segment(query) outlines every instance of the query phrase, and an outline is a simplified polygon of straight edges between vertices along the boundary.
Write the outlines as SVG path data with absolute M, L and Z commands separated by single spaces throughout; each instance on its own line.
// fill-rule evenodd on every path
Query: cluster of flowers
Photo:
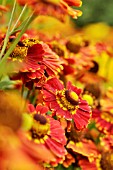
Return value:
M 51 169 L 62 170 L 66 169 L 77 170 L 109 170 L 113 169 L 113 88 L 112 84 L 113 48 L 112 38 L 113 32 L 111 28 L 105 24 L 100 23 L 92 25 L 83 29 L 70 28 L 70 24 L 65 26 L 66 21 L 69 20 L 69 16 L 76 18 L 82 14 L 81 10 L 75 9 L 82 5 L 81 0 L 16 0 L 12 8 L 12 3 L 0 5 L 1 24 L 0 37 L 0 170 L 46 170 Z M 42 28 L 41 32 L 35 25 L 41 25 L 44 14 L 48 23 L 52 17 L 59 20 L 57 24 L 64 24 L 63 30 L 66 26 L 67 31 L 56 30 L 46 32 Z M 6 21 L 11 9 L 12 11 L 8 28 L 5 28 Z M 22 10 L 16 22 L 12 20 L 18 16 L 18 11 Z M 28 17 L 24 21 L 24 15 Z M 16 4 L 18 9 L 15 12 Z M 41 17 L 37 21 L 37 16 Z

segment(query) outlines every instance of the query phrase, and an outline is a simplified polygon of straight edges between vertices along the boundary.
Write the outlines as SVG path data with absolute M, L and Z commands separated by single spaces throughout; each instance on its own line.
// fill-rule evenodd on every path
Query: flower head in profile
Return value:
M 87 157 L 91 163 L 92 162 L 93 162 L 94 159 L 98 157 L 99 153 L 99 152 L 95 144 L 90 140 L 82 139 L 84 140 L 82 140 L 79 142 L 75 143 L 72 141 L 71 141 L 67 144 L 67 148 L 72 150 L 73 152 L 78 153 L 82 155 Z
M 100 131 L 106 134 L 112 134 L 113 136 L 113 115 L 112 111 L 101 111 L 97 109 L 94 109 L 93 112 L 93 117 L 96 123 L 96 126 L 99 130 Z
M 113 135 L 105 135 L 104 137 L 100 137 L 100 143 L 102 147 L 106 146 L 105 149 L 106 151 L 111 150 L 113 150 Z
M 82 1 L 80 0 L 62 0 L 65 2 L 70 6 L 74 6 L 79 7 L 82 5 Z
M 35 12 L 35 14 L 42 15 L 51 16 L 56 18 L 59 19 L 59 20 L 64 22 L 65 19 L 67 15 L 69 15 L 74 18 L 76 18 L 82 15 L 82 12 L 80 10 L 74 9 L 70 6 L 80 7 L 82 5 L 82 1 L 80 0 L 72 1 L 74 0 L 60 0 L 56 1 L 52 0 L 33 0 L 32 2 L 28 0 L 23 0 L 25 1 L 19 0 L 18 1 L 18 3 L 21 5 L 25 5 L 27 3 Z
M 102 167 L 100 165 L 101 154 L 96 145 L 90 140 L 82 139 L 84 140 L 82 140 L 79 142 L 75 143 L 72 141 L 69 142 L 67 146 L 67 148 L 72 150 L 72 152 L 77 154 L 78 156 L 78 163 L 80 167 L 84 170 L 88 169 L 89 170 L 93 169 L 94 170 L 102 170 L 98 168 Z
M 21 66 L 19 73 L 15 74 L 15 79 L 23 79 L 21 80 L 25 83 L 32 82 L 30 81 L 37 83 L 41 80 L 44 81 L 46 77 L 56 75 L 59 73 L 62 68 L 61 62 L 59 56 L 51 50 L 47 44 L 41 41 L 39 41 L 36 39 L 30 38 L 32 39 L 24 39 L 20 41 L 19 42 L 9 57 L 11 61 L 18 62 L 22 65 Z M 9 42 L 8 42 L 6 50 L 8 50 L 12 43 L 13 39 L 10 38 Z
M 67 154 L 66 153 L 65 158 L 62 164 L 63 164 L 64 167 L 67 168 L 73 163 L 75 163 L 75 159 L 68 151 Z
M 90 161 L 86 158 L 83 158 L 79 160 L 79 165 L 82 169 L 83 170 L 88 170 L 86 169 L 93 170 L 102 170 L 100 166 L 99 164 L 98 166 L 98 162 L 96 165 L 96 159 L 92 162 L 88 162 Z
M 94 159 L 90 160 L 85 154 L 85 157 L 81 157 L 79 160 L 79 164 L 82 169 L 84 170 L 88 169 L 91 170 L 89 169 L 96 170 L 106 170 L 113 169 L 113 150 L 108 150 L 106 149 L 106 145 L 103 145 L 101 149 L 100 145 L 98 149 L 98 147 L 96 148 L 97 147 L 93 148 L 90 148 L 93 146 L 89 145 L 87 146 L 85 146 L 86 147 L 88 148 L 88 152 L 93 156 L 92 154 L 92 150 L 94 154 L 95 151 L 95 155 L 96 155 Z M 109 149 L 110 147 L 110 142 L 109 144 Z M 84 144 L 83 147 L 81 149 L 83 148 L 84 151 L 84 146 Z M 89 143 L 88 141 L 87 145 Z M 76 145 L 75 148 L 77 148 Z
M 81 89 L 78 88 L 72 85 L 71 82 L 68 82 L 66 88 L 64 86 L 61 81 L 56 78 L 51 78 L 45 84 L 42 91 L 43 92 L 45 104 L 59 117 L 62 117 L 66 119 L 67 120 L 72 121 L 73 119 L 76 128 L 79 130 L 80 130 L 86 127 L 90 119 L 91 115 L 91 109 L 87 102 L 86 101 L 82 99 L 81 93 Z
M 5 5 L 0 5 L 0 10 L 6 12 L 8 11 L 8 7 L 4 6 Z
M 102 109 L 94 109 L 93 112 L 93 117 L 96 123 L 97 128 L 102 132 L 106 134 L 113 135 L 113 104 L 112 106 L 113 98 L 113 90 L 112 88 L 108 88 L 103 96 L 101 96 L 100 103 L 100 108 Z
M 36 106 L 36 110 L 33 105 L 29 105 L 30 115 L 33 119 L 33 121 L 32 126 L 21 136 L 24 136 L 24 142 L 25 144 L 25 140 L 30 145 L 31 142 L 31 146 L 35 144 L 36 147 L 40 145 L 41 145 L 47 149 L 49 149 L 52 154 L 57 158 L 59 159 L 55 161 L 61 160 L 66 153 L 66 149 L 64 147 L 65 143 L 66 145 L 66 140 L 65 133 L 61 126 L 59 121 L 52 118 L 48 115 L 44 115 L 48 112 L 48 108 L 45 106 L 43 106 L 40 104 Z M 51 162 L 54 162 L 52 159 Z
M 82 13 L 80 10 L 79 10 L 71 8 L 71 6 L 80 7 L 82 5 L 82 1 L 77 1 L 73 2 L 72 0 L 71 1 L 67 0 L 61 0 L 61 2 L 60 2 L 62 7 L 66 13 L 72 17 L 72 18 L 76 19 L 83 14 Z
M 3 12 L 6 12 L 10 9 L 4 5 L 0 5 L 0 17 L 4 16 L 3 15 Z

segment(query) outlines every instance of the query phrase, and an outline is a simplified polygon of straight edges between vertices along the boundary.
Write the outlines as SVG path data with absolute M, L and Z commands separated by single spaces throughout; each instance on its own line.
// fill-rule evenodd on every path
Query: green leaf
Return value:
M 11 85 L 14 85 L 14 82 L 12 81 L 3 81 L 1 82 L 0 83 L 0 89 L 7 89 L 11 87 Z
M 75 168 L 73 169 L 75 170 L 81 170 L 81 168 L 79 167 Z
M 53 112 L 49 111 L 48 110 L 47 115 L 51 115 L 52 113 Z
M 66 169 L 63 165 L 59 164 L 55 169 L 56 170 L 74 170 L 74 166 L 72 165 L 67 168 Z
M 25 24 L 29 18 L 29 17 L 25 19 L 21 24 L 22 25 L 20 25 L 16 28 L 15 28 L 10 32 L 10 36 L 11 35 L 20 31 L 21 31 Z
M 17 20 L 10 33 L 11 36 L 11 32 L 13 32 L 18 24 L 20 20 L 25 12 L 27 5 L 25 5 L 22 10 Z
M 7 44 L 10 34 L 10 30 L 13 19 L 16 7 L 16 0 L 14 2 L 14 3 L 11 15 L 8 25 L 8 27 L 4 41 L 4 42 L 0 55 L 0 59 L 1 59 L 3 55 L 6 48 Z
M 11 81 L 8 76 L 4 76 L 4 78 L 3 76 L 0 82 L 0 89 L 5 90 L 5 89 L 9 89 L 13 88 L 13 87 L 16 82 L 17 81 Z
M 13 73 L 16 72 L 18 72 L 21 66 L 21 64 L 16 63 L 12 62 L 8 63 L 9 62 L 5 62 L 1 64 L 1 61 L 0 63 L 0 78 Z

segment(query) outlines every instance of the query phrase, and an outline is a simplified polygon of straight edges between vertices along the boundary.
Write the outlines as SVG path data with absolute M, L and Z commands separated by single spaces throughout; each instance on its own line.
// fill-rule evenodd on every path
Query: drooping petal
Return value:
M 49 138 L 46 140 L 46 144 L 50 149 L 53 153 L 59 157 L 61 157 L 65 155 L 66 151 L 63 145 L 60 143 L 51 138 Z
M 69 80 L 67 83 L 67 89 L 74 91 L 79 97 L 80 93 L 81 95 L 82 89 L 76 87 L 72 85 L 72 84 Z
M 75 143 L 72 141 L 69 142 L 67 146 L 67 148 L 73 149 L 72 150 L 72 151 L 80 154 L 87 157 L 89 160 L 90 161 L 92 162 L 95 158 L 98 158 L 99 154 L 99 153 L 98 149 L 97 149 L 95 144 L 90 140 L 84 140 L 86 139 L 82 140 L 81 142 Z
M 50 91 L 55 92 L 57 90 L 62 90 L 64 88 L 63 83 L 56 78 L 51 78 L 51 80 L 50 78 L 44 86 L 44 89 L 46 89 Z

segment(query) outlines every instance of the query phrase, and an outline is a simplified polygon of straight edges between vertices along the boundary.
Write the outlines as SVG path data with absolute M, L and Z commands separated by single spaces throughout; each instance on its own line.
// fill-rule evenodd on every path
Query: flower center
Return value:
M 24 58 L 27 54 L 27 47 L 25 47 L 25 45 L 21 42 L 23 41 L 19 41 L 18 43 L 10 55 L 11 58 L 15 60 L 18 59 L 23 60 L 21 59 L 25 59 Z M 7 43 L 6 50 L 7 51 L 10 47 L 15 39 L 16 38 L 12 39 L 9 39 L 9 42 Z
M 35 114 L 33 118 L 34 118 L 33 126 L 32 127 L 29 132 L 32 139 L 37 142 L 39 143 L 40 140 L 44 140 L 46 135 L 46 139 L 50 129 L 50 126 L 47 120 L 44 116 L 39 114 Z
M 101 91 L 98 84 L 92 84 L 94 83 L 90 84 L 91 83 L 87 84 L 86 84 L 84 89 L 84 93 L 86 93 L 90 94 L 96 98 L 97 99 L 99 99 L 101 95 Z
M 63 49 L 60 48 L 57 44 L 53 44 L 52 46 L 52 50 L 58 55 L 60 56 L 64 56 L 64 52 Z
M 11 52 L 10 57 L 14 60 L 20 60 L 21 61 L 27 56 L 28 48 L 34 46 L 32 45 L 36 44 L 40 42 L 36 39 L 24 39 L 26 40 L 19 41 L 12 53 Z M 8 44 L 7 42 L 6 51 L 10 48 L 10 47 L 12 44 L 12 42 L 16 39 L 14 38 L 11 39 L 10 37 Z M 2 47 L 1 45 L 0 49 L 1 51 L 1 47 Z
M 30 39 L 26 39 L 21 42 L 23 43 L 25 47 L 32 47 L 34 45 L 39 43 L 39 40 L 38 40 L 34 38 L 28 38 Z
M 58 103 L 63 110 L 70 110 L 68 111 L 73 112 L 78 106 L 79 102 L 79 98 L 78 95 L 73 91 L 64 89 L 62 90 L 57 92 L 57 96 L 56 99 Z
M 66 98 L 71 104 L 76 105 L 78 104 L 78 98 L 79 100 L 78 96 L 74 91 L 66 90 L 65 93 Z
M 94 65 L 92 65 L 94 66 L 90 68 L 89 72 L 96 73 L 98 72 L 99 68 L 99 66 L 97 62 L 96 61 L 92 61 Z

